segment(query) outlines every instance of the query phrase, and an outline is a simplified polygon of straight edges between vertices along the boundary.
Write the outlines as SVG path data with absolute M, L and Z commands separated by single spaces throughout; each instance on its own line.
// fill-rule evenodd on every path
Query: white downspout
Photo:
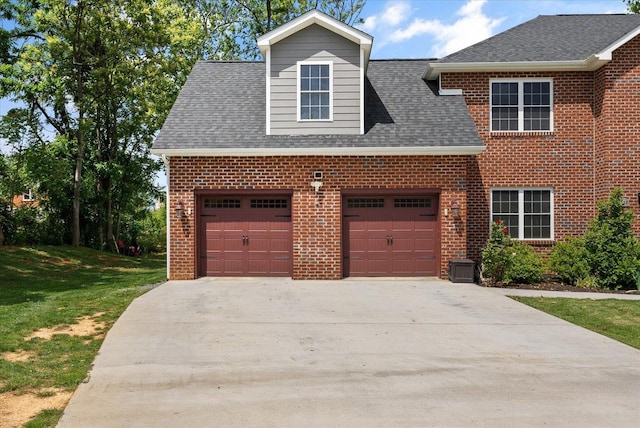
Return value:
M 166 210 L 166 231 L 167 229 L 166 238 L 166 267 L 167 279 L 171 278 L 170 277 L 170 229 L 171 231 L 170 224 L 170 192 L 170 165 L 169 158 L 164 153 L 161 158 L 166 166 L 166 202 L 165 206 Z

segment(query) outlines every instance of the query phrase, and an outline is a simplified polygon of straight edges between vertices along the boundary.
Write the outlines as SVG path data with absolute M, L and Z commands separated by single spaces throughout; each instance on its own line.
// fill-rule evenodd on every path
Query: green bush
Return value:
M 509 268 L 510 261 L 509 254 L 504 250 L 511 245 L 511 239 L 501 222 L 493 222 L 491 228 L 490 237 L 482 251 L 482 261 L 481 265 L 482 275 L 489 280 L 493 282 L 501 282 L 504 278 L 506 270 Z
M 517 241 L 513 241 L 512 245 L 506 249 L 509 253 L 510 263 L 505 273 L 503 281 L 507 284 L 516 283 L 522 283 L 529 284 L 541 282 L 543 271 L 543 266 L 542 257 L 534 251 L 532 247 L 527 244 Z
M 542 258 L 529 245 L 511 239 L 504 225 L 500 222 L 494 222 L 491 227 L 490 237 L 482 252 L 482 273 L 485 278 L 494 283 L 502 282 L 506 284 L 517 283 L 535 283 L 541 281 L 543 270 Z
M 633 212 L 625 208 L 622 188 L 617 188 L 612 191 L 609 199 L 598 204 L 598 214 L 592 221 L 585 235 L 585 246 L 588 253 L 588 260 L 593 274 L 597 280 L 598 286 L 611 289 L 622 288 L 636 288 L 636 276 L 640 269 L 640 244 L 633 234 L 631 225 L 634 218 Z
M 550 254 L 549 265 L 549 269 L 555 272 L 563 282 L 575 285 L 580 281 L 584 281 L 591 276 L 591 271 L 588 257 L 588 253 L 585 247 L 585 240 L 582 238 L 568 238 L 567 240 L 557 243 Z
M 583 239 L 571 239 L 565 242 L 558 243 L 551 254 L 550 263 L 550 269 L 557 273 L 563 281 L 582 286 L 616 289 L 622 288 L 629 289 L 637 288 L 640 275 L 640 244 L 633 234 L 631 225 L 634 219 L 634 215 L 632 211 L 625 208 L 623 193 L 621 187 L 612 191 L 608 200 L 599 203 L 597 216 L 591 221 Z
M 147 212 L 144 218 L 140 221 L 138 223 L 140 230 L 138 237 L 138 242 L 145 252 L 154 253 L 158 253 L 166 251 L 166 206 L 163 204 L 160 209 Z

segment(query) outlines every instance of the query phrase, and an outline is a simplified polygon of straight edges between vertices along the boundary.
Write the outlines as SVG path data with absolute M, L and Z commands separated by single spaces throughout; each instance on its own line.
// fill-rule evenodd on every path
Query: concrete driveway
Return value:
M 490 289 L 435 280 L 385 280 L 293 281 L 289 279 L 209 279 L 168 282 L 134 301 L 106 337 L 88 382 L 78 387 L 58 427 L 515 427 L 520 426 L 637 427 L 640 419 L 640 351 L 526 307 Z

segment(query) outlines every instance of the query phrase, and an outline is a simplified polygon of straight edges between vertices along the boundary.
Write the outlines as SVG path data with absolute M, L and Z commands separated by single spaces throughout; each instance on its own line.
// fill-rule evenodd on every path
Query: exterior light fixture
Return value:
M 182 201 L 178 201 L 178 202 L 175 208 L 177 218 L 183 218 L 186 216 L 185 213 L 184 205 L 183 205 Z
M 451 205 L 451 209 L 452 215 L 454 219 L 459 219 L 460 217 L 460 206 L 457 200 L 452 200 Z

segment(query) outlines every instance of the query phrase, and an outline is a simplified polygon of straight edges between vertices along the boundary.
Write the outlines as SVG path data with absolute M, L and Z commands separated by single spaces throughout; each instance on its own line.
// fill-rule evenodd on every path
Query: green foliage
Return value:
M 510 265 L 510 259 L 509 254 L 506 249 L 511 246 L 512 240 L 501 222 L 494 222 L 491 226 L 491 230 L 489 239 L 486 245 L 482 251 L 482 272 L 485 277 L 494 282 L 498 282 L 503 280 Z
M 527 244 L 518 241 L 514 241 L 511 246 L 507 250 L 510 259 L 509 268 L 505 271 L 504 280 L 505 284 L 518 283 L 531 284 L 541 282 L 543 271 L 543 265 L 541 256 L 535 252 L 531 246 Z
M 571 238 L 557 243 L 550 254 L 549 265 L 549 269 L 555 272 L 563 282 L 575 285 L 580 281 L 584 281 L 591 276 L 591 271 L 588 257 L 588 253 L 585 247 L 585 240 L 582 238 Z
M 507 230 L 501 222 L 493 222 L 491 228 L 490 237 L 482 252 L 482 270 L 483 276 L 494 283 L 501 282 L 506 284 L 517 283 L 535 283 L 541 281 L 543 270 L 542 258 L 527 244 L 511 239 Z
M 635 276 L 640 270 L 640 244 L 633 234 L 631 226 L 634 216 L 631 210 L 625 209 L 623 192 L 620 187 L 612 191 L 608 200 L 602 201 L 598 204 L 598 214 L 592 221 L 585 235 L 585 245 L 592 274 L 597 278 L 597 282 L 600 287 L 613 289 L 618 288 L 636 288 Z
M 157 253 L 166 252 L 166 236 L 167 232 L 166 227 L 166 205 L 163 203 L 159 209 L 151 211 L 147 211 L 145 217 L 138 222 L 139 228 L 139 232 L 137 240 L 144 252 Z
M 633 13 L 640 13 L 640 1 L 636 0 L 625 0 L 625 2 L 628 6 L 629 11 Z
M 584 238 L 568 240 L 557 244 L 551 254 L 550 268 L 559 275 L 562 280 L 572 284 L 589 287 L 596 286 L 602 288 L 616 289 L 623 288 L 628 289 L 637 288 L 638 279 L 640 274 L 640 245 L 631 228 L 634 217 L 633 212 L 624 206 L 624 197 L 622 188 L 616 188 L 611 193 L 608 199 L 599 203 L 597 215 L 591 222 L 585 234 Z

